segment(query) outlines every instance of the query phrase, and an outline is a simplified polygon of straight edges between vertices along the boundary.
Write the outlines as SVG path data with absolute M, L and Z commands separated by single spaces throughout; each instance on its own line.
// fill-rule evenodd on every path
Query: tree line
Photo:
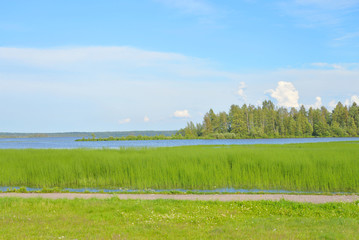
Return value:
M 202 138 L 227 139 L 246 138 L 273 138 L 296 137 L 352 137 L 359 136 L 359 107 L 355 102 L 350 106 L 345 106 L 339 101 L 333 111 L 329 111 L 323 106 L 319 109 L 310 107 L 308 110 L 302 105 L 299 109 L 293 108 L 289 109 L 282 107 L 276 107 L 271 101 L 265 100 L 261 106 L 247 105 L 231 105 L 228 113 L 224 112 L 215 113 L 211 108 L 204 116 L 202 123 L 198 123 L 188 122 L 186 127 L 178 131 L 176 135 L 187 139 Z

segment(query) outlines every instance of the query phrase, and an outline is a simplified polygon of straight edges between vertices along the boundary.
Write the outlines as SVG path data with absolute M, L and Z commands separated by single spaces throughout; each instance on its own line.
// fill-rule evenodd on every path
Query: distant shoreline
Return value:
M 128 136 L 131 135 L 136 136 L 141 135 L 152 136 L 159 135 L 170 136 L 176 133 L 178 131 L 176 130 L 165 130 L 161 131 L 151 130 L 146 130 L 144 131 L 113 131 L 91 132 L 68 132 L 46 133 L 28 133 L 6 132 L 0 132 L 0 139 L 3 138 L 37 138 L 44 137 L 42 138 L 57 137 L 66 137 L 87 138 L 92 137 L 93 134 L 100 138 L 107 138 L 111 136 L 116 137 Z
M 85 141 L 83 142 L 91 141 L 95 141 L 93 142 L 100 141 L 145 141 L 166 140 L 229 140 L 260 139 L 291 139 L 296 138 L 294 139 L 311 138 L 339 138 L 337 139 L 344 138 L 357 138 L 355 137 L 330 137 L 308 136 L 296 136 L 274 137 L 258 137 L 252 138 L 254 137 L 236 138 L 217 138 L 205 137 L 191 138 L 175 136 L 132 136 L 130 135 L 126 137 L 114 138 L 116 137 L 100 138 L 87 138 L 77 139 L 74 141 Z

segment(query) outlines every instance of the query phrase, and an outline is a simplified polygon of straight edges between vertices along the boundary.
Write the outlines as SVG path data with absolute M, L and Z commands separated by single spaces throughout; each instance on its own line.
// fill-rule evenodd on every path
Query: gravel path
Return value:
M 39 198 L 58 199 L 73 199 L 77 198 L 86 199 L 94 198 L 101 199 L 116 197 L 120 199 L 139 199 L 146 200 L 165 199 L 184 200 L 225 201 L 249 201 L 268 200 L 277 201 L 283 199 L 291 201 L 300 202 L 322 203 L 331 202 L 350 202 L 359 201 L 359 195 L 299 195 L 277 194 L 224 194 L 202 195 L 190 194 L 186 195 L 164 194 L 114 194 L 86 193 L 0 193 L 0 197 L 9 197 L 32 198 L 41 197 Z

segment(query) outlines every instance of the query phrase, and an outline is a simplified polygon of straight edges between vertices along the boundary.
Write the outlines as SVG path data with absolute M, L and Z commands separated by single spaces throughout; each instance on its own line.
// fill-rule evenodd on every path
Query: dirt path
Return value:
M 331 202 L 350 202 L 359 201 L 359 195 L 298 195 L 276 194 L 226 194 L 202 195 L 190 194 L 186 195 L 164 194 L 118 194 L 82 193 L 0 193 L 0 197 L 9 197 L 32 198 L 38 197 L 52 199 L 73 199 L 78 198 L 85 199 L 94 198 L 103 199 L 115 197 L 122 199 L 137 199 L 148 200 L 163 199 L 186 200 L 200 200 L 209 201 L 207 200 L 216 201 L 247 201 L 270 200 L 277 201 L 283 199 L 291 201 L 300 202 L 322 203 Z

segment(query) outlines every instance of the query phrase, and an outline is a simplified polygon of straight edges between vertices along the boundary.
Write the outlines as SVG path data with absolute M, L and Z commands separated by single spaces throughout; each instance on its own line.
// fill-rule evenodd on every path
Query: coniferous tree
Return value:
M 241 107 L 237 105 L 231 105 L 229 112 L 221 112 L 217 114 L 211 109 L 204 116 L 202 124 L 188 123 L 185 128 L 180 130 L 176 136 L 184 136 L 187 138 L 196 138 L 200 137 L 209 138 L 255 138 L 260 137 L 264 138 L 269 137 L 330 137 L 359 136 L 359 106 L 355 103 L 348 107 L 339 102 L 331 113 L 324 107 L 317 109 L 311 108 L 307 111 L 303 104 L 299 109 L 293 108 L 289 110 L 283 107 L 278 108 L 270 101 L 264 101 L 262 105 L 257 107 L 245 104 Z

